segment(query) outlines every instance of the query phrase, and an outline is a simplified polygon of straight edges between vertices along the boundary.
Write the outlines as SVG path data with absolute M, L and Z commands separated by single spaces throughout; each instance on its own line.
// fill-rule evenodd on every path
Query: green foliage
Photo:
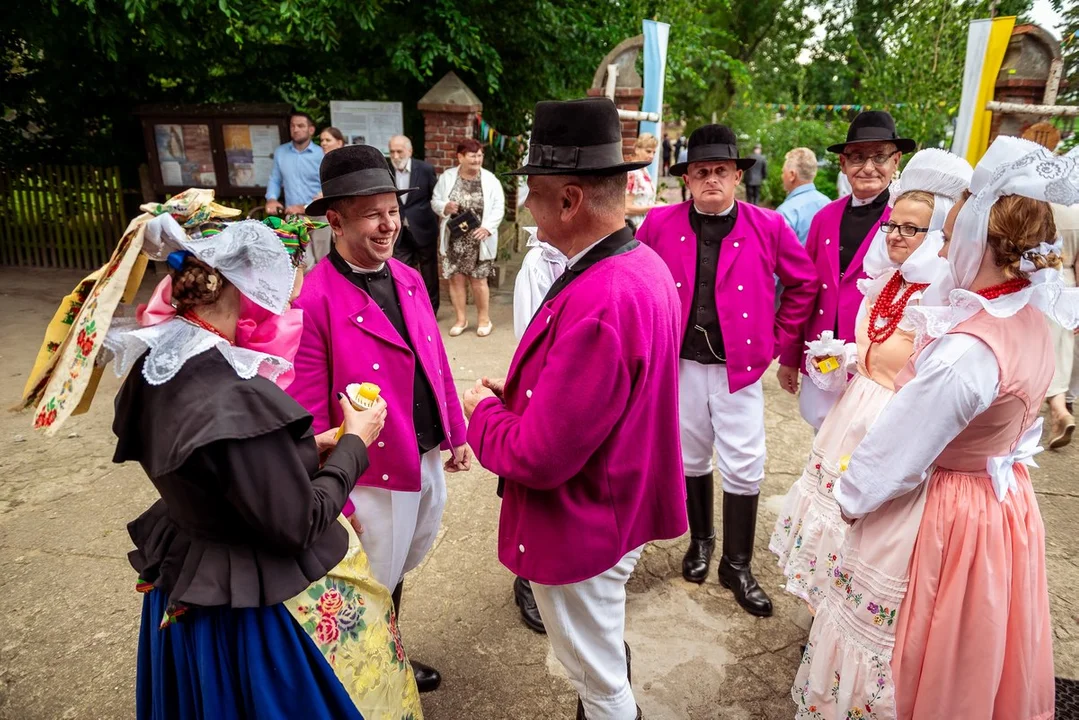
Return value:
M 886 107 L 895 117 L 901 131 L 918 140 L 922 147 L 945 145 L 960 99 L 968 29 L 970 20 L 989 17 L 990 0 L 855 0 L 842 3 L 825 3 L 821 14 L 825 40 L 811 51 L 805 101 L 812 103 L 869 105 L 876 108 Z M 1029 0 L 1000 0 L 998 14 L 1025 14 L 1032 4 Z
M 762 203 L 775 208 L 787 195 L 782 183 L 782 170 L 785 154 L 796 147 L 808 147 L 816 154 L 820 168 L 815 181 L 816 188 L 833 199 L 837 196 L 836 180 L 838 165 L 825 148 L 836 141 L 836 136 L 845 134 L 846 123 L 837 121 L 830 122 L 807 116 L 790 115 L 778 117 L 770 111 L 743 107 L 737 107 L 730 110 L 725 120 L 739 130 L 739 146 L 748 152 L 756 142 L 762 143 L 762 150 L 768 161 L 768 173 L 761 191 Z
M 675 89 L 667 95 L 673 109 L 687 119 L 690 130 L 713 116 L 738 131 L 746 148 L 759 140 L 770 161 L 770 172 L 762 191 L 764 201 L 775 206 L 785 197 L 780 174 L 784 153 L 797 146 L 810 147 L 825 164 L 835 159 L 824 148 L 842 139 L 855 113 L 815 113 L 810 110 L 789 110 L 782 113 L 752 108 L 753 103 L 784 103 L 800 105 L 857 105 L 890 110 L 901 133 L 919 141 L 921 147 L 947 147 L 960 98 L 968 29 L 971 19 L 989 17 L 989 0 L 701 0 L 698 21 L 703 27 L 685 32 L 690 37 L 714 37 L 730 58 L 726 65 L 698 83 L 679 87 L 677 75 L 668 79 Z M 817 188 L 834 197 L 837 166 L 826 164 L 817 176 Z M 1032 0 L 999 0 L 997 14 L 1015 14 L 1024 19 Z M 671 58 L 674 67 L 681 59 Z
M 989 0 L 416 0 L 16 0 L 0 32 L 0 98 L 5 132 L 0 134 L 0 163 L 53 162 L 121 165 L 129 171 L 144 159 L 142 132 L 133 111 L 138 105 L 156 103 L 283 102 L 311 113 L 321 125 L 328 122 L 331 99 L 400 100 L 404 106 L 406 134 L 422 137 L 422 119 L 414 104 L 447 70 L 455 70 L 484 103 L 484 118 L 505 135 L 527 133 L 532 107 L 537 100 L 583 96 L 603 55 L 624 38 L 640 33 L 642 17 L 671 23 L 666 100 L 672 114 L 685 119 L 691 129 L 716 117 L 763 144 L 774 168 L 764 193 L 771 202 L 783 196 L 778 181 L 783 152 L 798 145 L 812 147 L 822 159 L 824 146 L 842 137 L 850 115 L 748 111 L 744 103 L 856 104 L 890 108 L 903 132 L 927 146 L 946 145 L 959 98 L 969 20 L 989 15 Z M 1074 78 L 1063 102 L 1079 103 L 1079 3 L 1054 0 L 1065 19 L 1066 73 Z M 1025 15 L 1033 0 L 999 0 L 998 13 Z M 498 169 L 518 163 L 520 147 L 491 158 Z M 828 188 L 830 170 L 819 175 L 818 186 Z
M 505 134 L 526 132 L 532 107 L 538 99 L 583 96 L 604 53 L 628 35 L 639 34 L 644 2 L 601 0 L 583 3 L 566 0 L 279 0 L 19 0 L 0 33 L 0 89 L 6 133 L 0 133 L 0 158 L 4 163 L 51 162 L 119 163 L 131 168 L 143 159 L 142 133 L 133 111 L 138 105 L 154 103 L 284 102 L 311 113 L 321 125 L 328 123 L 331 99 L 400 100 L 405 110 L 406 133 L 422 136 L 422 119 L 414 105 L 447 70 L 455 70 L 484 103 L 484 117 Z
M 1061 30 L 1062 40 L 1062 51 L 1064 63 L 1063 77 L 1069 79 L 1069 84 L 1058 98 L 1058 104 L 1079 105 L 1079 2 L 1060 0 L 1052 0 L 1053 8 L 1062 15 L 1063 22 Z M 1063 131 L 1064 139 L 1060 150 L 1066 151 L 1079 146 L 1079 122 L 1074 118 L 1058 118 L 1054 123 Z

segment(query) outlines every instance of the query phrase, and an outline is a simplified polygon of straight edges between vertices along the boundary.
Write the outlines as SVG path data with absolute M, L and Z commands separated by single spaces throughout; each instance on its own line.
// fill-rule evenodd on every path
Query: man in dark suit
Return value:
M 411 140 L 402 135 L 392 137 L 389 143 L 390 158 L 398 188 L 418 188 L 399 197 L 403 222 L 400 236 L 394 248 L 394 256 L 400 261 L 413 267 L 420 272 L 436 314 L 439 307 L 438 241 L 439 237 L 439 222 L 431 206 L 431 199 L 436 180 L 434 168 L 428 163 L 414 159 Z

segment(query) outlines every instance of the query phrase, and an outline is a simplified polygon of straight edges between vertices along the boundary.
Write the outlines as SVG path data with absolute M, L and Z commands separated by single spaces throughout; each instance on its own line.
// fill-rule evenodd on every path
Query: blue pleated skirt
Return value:
M 255 608 L 190 608 L 178 621 L 164 628 L 159 627 L 167 606 L 165 593 L 154 590 L 144 596 L 138 653 L 136 692 L 136 711 L 138 720 L 227 720 L 238 719 L 279 720 L 309 719 L 362 720 L 362 716 L 316 645 L 293 618 L 284 604 Z

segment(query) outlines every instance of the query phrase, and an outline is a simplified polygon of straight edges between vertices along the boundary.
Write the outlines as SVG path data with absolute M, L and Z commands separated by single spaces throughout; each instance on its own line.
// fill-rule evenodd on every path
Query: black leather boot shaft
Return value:
M 704 582 L 707 576 L 715 545 L 714 516 L 713 506 L 714 500 L 714 483 L 712 474 L 701 476 L 689 476 L 685 477 L 687 494 L 686 504 L 691 536 L 689 546 L 683 560 L 683 576 L 685 580 L 699 584 Z
M 732 590 L 739 605 L 750 614 L 765 617 L 772 615 L 772 602 L 752 574 L 751 563 L 753 554 L 759 495 L 746 496 L 723 493 L 723 552 L 719 566 L 719 581 L 723 586 Z
M 441 677 L 439 672 L 433 668 L 417 661 L 411 660 L 410 663 L 413 669 L 418 691 L 422 693 L 431 692 L 437 689 L 441 683 Z M 391 594 L 395 614 L 400 621 L 400 611 L 403 588 L 403 581 L 396 586 Z
M 526 626 L 536 632 L 545 634 L 545 628 L 536 603 L 533 591 L 529 582 L 523 578 L 517 577 L 514 582 L 514 600 L 519 609 Z

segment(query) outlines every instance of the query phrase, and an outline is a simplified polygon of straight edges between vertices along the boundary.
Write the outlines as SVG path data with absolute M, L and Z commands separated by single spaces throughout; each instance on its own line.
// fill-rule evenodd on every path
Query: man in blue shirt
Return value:
M 290 115 L 290 133 L 291 141 L 278 147 L 274 153 L 274 162 L 266 192 L 266 211 L 270 214 L 279 214 L 283 210 L 286 215 L 303 214 L 305 206 L 321 194 L 319 169 L 323 156 L 323 149 L 311 141 L 316 130 L 314 120 L 304 112 L 295 112 Z M 284 203 L 280 202 L 284 184 Z
M 815 214 L 831 201 L 828 197 L 816 189 L 813 183 L 817 170 L 817 158 L 810 148 L 800 147 L 792 150 L 786 154 L 782 174 L 783 185 L 788 194 L 786 198 L 777 209 L 794 232 L 804 247 L 811 222 Z

